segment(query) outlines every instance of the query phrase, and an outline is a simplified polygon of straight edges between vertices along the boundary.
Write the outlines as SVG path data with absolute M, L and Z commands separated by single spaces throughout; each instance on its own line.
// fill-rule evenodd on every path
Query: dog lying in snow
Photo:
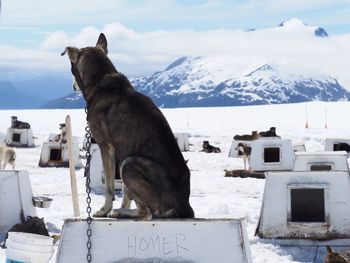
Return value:
M 209 144 L 209 141 L 203 141 L 202 149 L 203 148 L 201 151 L 203 151 L 207 153 L 221 153 L 221 151 L 219 147 L 216 147 Z
M 12 165 L 12 169 L 15 169 L 15 165 L 16 155 L 15 150 L 16 149 L 5 146 L 0 146 L 0 169 L 5 169 L 7 164 L 8 164 Z

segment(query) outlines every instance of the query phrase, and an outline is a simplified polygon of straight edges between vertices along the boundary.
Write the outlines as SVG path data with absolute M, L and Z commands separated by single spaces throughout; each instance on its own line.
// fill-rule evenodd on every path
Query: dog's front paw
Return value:
M 93 216 L 94 217 L 108 217 L 108 213 L 112 210 L 105 207 L 102 207 L 101 209 L 96 212 L 95 213 Z
M 93 214 L 93 217 L 108 217 L 108 212 L 106 212 L 101 209 L 101 210 L 98 211 Z
M 109 217 L 114 218 L 137 218 L 138 214 L 138 210 L 136 209 L 127 209 L 121 208 L 119 209 L 113 209 L 113 210 L 109 215 Z

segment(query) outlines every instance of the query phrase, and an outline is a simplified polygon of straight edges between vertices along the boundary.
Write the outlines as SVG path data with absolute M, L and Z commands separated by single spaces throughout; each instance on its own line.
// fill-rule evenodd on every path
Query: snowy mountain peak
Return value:
M 151 97 L 159 107 L 194 107 L 249 105 L 283 103 L 292 103 L 316 100 L 329 101 L 349 100 L 350 94 L 334 77 L 318 72 L 307 71 L 290 63 L 266 63 L 248 70 L 242 70 L 230 62 L 228 58 L 214 57 L 181 57 L 173 62 L 164 70 L 149 76 L 135 78 L 130 80 L 135 89 Z M 73 94 L 44 106 L 51 108 L 68 107 L 66 105 L 81 107 L 85 105 L 82 98 Z
M 328 37 L 328 35 L 324 28 L 318 27 L 310 26 L 305 23 L 301 20 L 297 18 L 292 18 L 281 23 L 278 27 L 281 30 L 289 32 L 302 32 L 307 34 L 312 33 L 314 36 L 319 37 Z
M 250 73 L 245 76 L 248 77 L 253 75 L 257 73 L 257 72 L 272 71 L 278 71 L 275 68 L 268 64 L 266 64 L 256 69 Z
M 279 27 L 305 27 L 308 25 L 301 20 L 297 18 L 293 18 L 291 19 L 286 20 L 279 24 Z
M 168 66 L 165 70 L 166 71 L 170 70 L 180 65 L 185 62 L 188 58 L 186 57 L 182 57 L 176 60 Z

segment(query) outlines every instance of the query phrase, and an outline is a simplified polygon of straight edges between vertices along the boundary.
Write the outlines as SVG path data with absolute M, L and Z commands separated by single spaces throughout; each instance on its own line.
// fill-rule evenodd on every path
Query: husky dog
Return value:
M 243 157 L 244 166 L 244 170 L 247 170 L 247 162 L 250 167 L 250 161 L 251 147 L 250 147 L 246 144 L 242 143 L 238 143 L 236 150 L 238 150 L 239 154 L 239 155 Z
M 249 134 L 240 135 L 236 135 L 234 136 L 234 140 L 239 140 L 250 141 L 258 139 L 260 137 L 257 131 L 252 131 L 252 132 L 249 136 Z
M 327 246 L 326 247 L 328 252 L 324 259 L 324 262 L 327 263 L 350 263 L 350 251 L 338 252 L 333 251 L 331 247 Z
M 95 47 L 78 48 L 74 47 L 67 47 L 62 55 L 68 53 L 71 64 L 71 69 L 75 79 L 75 89 L 80 88 L 87 105 L 87 120 L 93 136 L 100 148 L 106 180 L 105 202 L 101 209 L 95 213 L 96 217 L 106 217 L 113 208 L 115 172 L 119 173 L 124 185 L 124 189 L 128 196 L 135 201 L 137 209 L 133 210 L 127 209 L 114 209 L 110 217 L 126 217 L 150 219 L 155 218 L 194 218 L 194 213 L 189 203 L 190 187 L 190 172 L 181 153 L 175 138 L 167 121 L 157 106 L 146 96 L 136 91 L 126 77 L 118 72 L 107 56 L 107 41 L 105 35 L 101 33 Z
M 17 116 L 11 116 L 11 128 L 20 129 L 28 129 L 30 128 L 30 124 L 26 122 L 19 121 Z
M 58 125 L 60 125 L 61 134 L 57 134 L 56 136 L 51 139 L 50 138 L 50 142 L 57 142 L 66 143 L 67 141 L 67 136 L 66 125 L 63 123 Z
M 203 151 L 207 153 L 221 153 L 221 151 L 219 147 L 216 147 L 209 144 L 209 141 L 203 141 L 202 150 Z
M 15 164 L 16 154 L 14 148 L 12 148 L 5 146 L 0 146 L 0 169 L 5 169 L 7 164 L 11 164 L 12 165 L 12 169 L 15 169 Z
M 12 226 L 8 231 L 5 237 L 5 240 L 2 246 L 2 249 L 6 247 L 5 243 L 9 232 L 19 232 L 36 234 L 45 236 L 49 236 L 48 230 L 47 229 L 43 218 L 28 216 L 26 220 L 23 219 L 22 223 L 19 223 Z
M 262 137 L 279 137 L 279 138 L 281 137 L 277 135 L 276 132 L 276 128 L 274 127 L 269 127 L 271 128 L 267 131 L 265 131 L 259 132 L 259 136 Z

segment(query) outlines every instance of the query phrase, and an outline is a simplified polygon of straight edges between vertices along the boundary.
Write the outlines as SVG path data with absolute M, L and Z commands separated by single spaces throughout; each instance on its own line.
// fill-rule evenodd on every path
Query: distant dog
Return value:
M 241 156 L 242 156 L 244 164 L 244 170 L 247 170 L 247 162 L 250 168 L 250 162 L 251 146 L 250 148 L 247 144 L 239 143 L 238 144 L 235 150 L 238 150 L 238 155 Z
M 87 117 L 89 126 L 93 136 L 100 148 L 106 179 L 106 187 L 105 202 L 103 206 L 94 216 L 101 217 L 107 216 L 113 206 L 115 172 L 120 172 L 120 176 L 124 184 L 124 194 L 135 201 L 137 209 L 133 210 L 127 209 L 129 202 L 120 209 L 113 210 L 111 217 L 156 218 L 194 218 L 194 213 L 189 203 L 190 187 L 190 173 L 169 125 L 159 108 L 153 103 L 151 99 L 135 90 L 127 78 L 116 70 L 114 66 L 107 56 L 107 41 L 104 34 L 100 34 L 96 47 L 88 47 L 80 49 L 75 47 L 67 47 L 62 55 L 68 53 L 71 64 L 71 69 L 75 79 L 74 89 L 80 89 L 86 101 L 88 110 Z
M 0 146 L 0 169 L 5 169 L 7 164 L 8 164 L 12 165 L 12 169 L 15 169 L 15 167 L 16 153 L 14 148 L 12 148 L 5 146 Z
M 48 141 L 52 142 L 56 142 L 67 143 L 67 135 L 66 126 L 63 122 L 63 124 L 60 124 L 60 126 L 61 134 L 60 134 L 57 135 Z
M 8 237 L 8 232 L 19 232 L 35 234 L 46 236 L 50 236 L 44 222 L 43 218 L 39 218 L 35 216 L 34 217 L 30 216 L 29 215 L 25 221 L 23 217 L 23 219 L 22 223 L 19 223 L 12 226 L 9 230 L 6 235 L 5 240 L 2 246 L 3 248 L 7 247 L 5 245 L 6 240 Z
M 267 131 L 265 131 L 259 132 L 259 136 L 262 137 L 279 137 L 279 138 L 281 137 L 277 135 L 276 132 L 276 128 L 274 127 L 269 127 L 271 128 Z
M 234 140 L 239 140 L 250 141 L 258 139 L 261 136 L 259 136 L 257 131 L 251 131 L 253 132 L 249 135 L 248 134 L 240 135 L 236 135 L 234 136 Z
M 328 252 L 324 259 L 324 262 L 327 263 L 350 263 L 350 251 L 338 252 L 333 251 L 331 247 L 327 246 L 326 247 Z
M 209 144 L 209 141 L 203 141 L 202 150 L 203 151 L 207 153 L 221 153 L 221 151 L 219 147 L 216 147 Z
M 17 116 L 11 116 L 11 128 L 20 129 L 28 129 L 30 128 L 30 124 L 26 122 L 19 121 Z

